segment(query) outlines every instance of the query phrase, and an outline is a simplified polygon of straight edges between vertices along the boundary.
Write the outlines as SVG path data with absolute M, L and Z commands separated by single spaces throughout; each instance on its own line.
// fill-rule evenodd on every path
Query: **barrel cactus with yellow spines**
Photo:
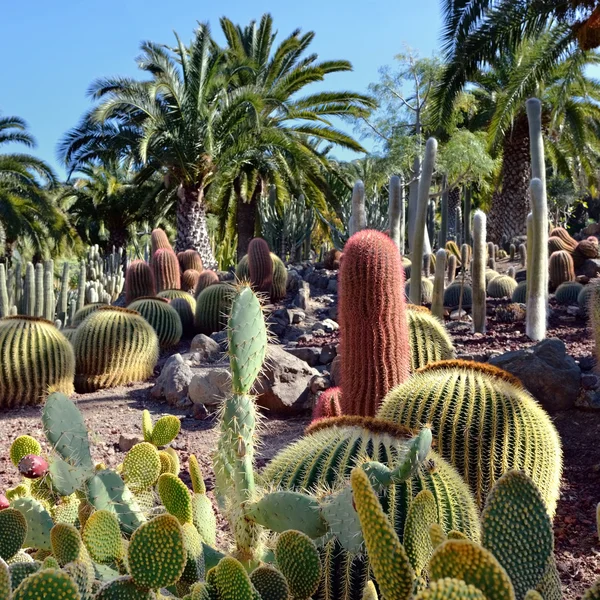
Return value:
M 442 361 L 421 369 L 408 381 L 391 391 L 382 404 L 377 416 L 406 427 L 417 427 L 424 421 L 431 423 L 437 443 L 437 451 L 454 465 L 469 484 L 478 504 L 482 507 L 488 493 L 496 480 L 510 469 L 524 470 L 539 488 L 550 512 L 553 516 L 558 498 L 562 465 L 562 454 L 559 436 L 548 415 L 513 376 L 495 367 L 468 361 Z
M 502 275 L 494 278 L 487 284 L 487 293 L 490 298 L 500 298 L 511 297 L 515 290 L 518 284 L 513 278 L 507 275 Z
M 195 309 L 196 303 L 195 299 L 192 294 L 184 290 L 178 289 L 170 289 L 168 290 L 164 290 L 158 293 L 157 296 L 158 297 L 166 299 L 170 301 L 177 298 L 181 299 L 185 299 L 193 309 Z
M 78 310 L 75 314 L 71 325 L 76 328 L 88 315 L 102 307 L 107 306 L 107 303 L 98 302 L 85 305 L 84 307 Z
M 561 250 L 551 254 L 548 264 L 550 285 L 551 289 L 555 289 L 564 282 L 575 280 L 575 270 L 572 256 L 570 252 Z
M 75 358 L 71 344 L 53 324 L 41 318 L 24 316 L 13 316 L 0 319 L 0 348 L 3 358 L 0 373 L 0 408 L 11 408 L 28 405 L 36 405 L 42 403 L 50 392 L 59 391 L 69 394 L 73 393 L 73 379 L 75 371 Z
M 99 309 L 87 318 L 78 328 L 72 343 L 76 360 L 75 387 L 81 392 L 89 392 L 136 381 L 142 381 L 152 376 L 159 352 L 158 338 L 152 326 L 136 311 L 116 307 L 108 306 Z
M 472 307 L 473 295 L 472 287 L 467 284 L 463 284 L 459 281 L 455 281 L 445 289 L 443 301 L 445 306 L 451 308 L 457 307 L 460 305 L 464 308 Z M 461 289 L 462 291 L 462 303 L 461 300 Z
M 160 348 L 169 348 L 179 343 L 183 333 L 182 324 L 177 311 L 170 306 L 167 298 L 153 297 L 147 297 L 145 298 L 139 298 L 129 305 L 128 309 L 138 311 L 155 330 L 158 337 Z
M 194 293 L 200 277 L 201 273 L 193 269 L 188 269 L 182 273 L 181 278 L 181 288 L 182 290 L 190 293 Z
M 200 255 L 195 249 L 189 249 L 184 251 L 177 253 L 177 257 L 180 265 L 181 273 L 185 272 L 187 270 L 194 270 L 199 273 L 203 271 L 203 266 L 202 259 Z
M 196 299 L 195 326 L 198 331 L 207 335 L 223 330 L 227 322 L 227 318 L 235 291 L 234 287 L 226 283 L 211 285 L 204 289 Z
M 512 294 L 511 298 L 512 302 L 517 303 L 524 304 L 526 303 L 527 285 L 527 281 L 523 281 L 518 283 Z
M 411 354 L 411 371 L 414 371 L 432 362 L 454 358 L 455 352 L 451 339 L 443 323 L 435 317 L 431 313 L 412 309 L 409 304 L 407 313 L 409 328 L 409 338 Z
M 431 304 L 433 297 L 433 290 L 434 286 L 432 281 L 426 277 L 421 278 L 421 303 L 426 304 Z M 405 293 L 407 297 L 410 289 L 410 279 L 405 282 Z
M 236 267 L 236 278 L 241 281 L 250 281 L 249 268 L 249 259 L 247 254 L 241 258 Z

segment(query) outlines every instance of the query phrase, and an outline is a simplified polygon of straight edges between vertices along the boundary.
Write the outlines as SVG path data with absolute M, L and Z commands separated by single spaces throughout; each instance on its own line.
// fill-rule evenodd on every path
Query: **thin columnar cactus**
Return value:
M 4 263 L 0 263 L 0 318 L 3 318 L 9 315 L 9 298 L 7 286 L 6 273 L 6 267 Z
M 471 187 L 468 185 L 465 190 L 464 195 L 463 225 L 463 240 L 465 244 L 470 244 L 472 235 L 471 229 Z
M 434 284 L 432 305 L 431 310 L 432 314 L 442 320 L 444 313 L 444 304 L 443 300 L 444 296 L 445 271 L 446 263 L 446 252 L 444 248 L 440 248 L 436 254 L 436 260 Z
M 55 311 L 54 280 L 54 260 L 49 260 L 44 263 L 43 286 L 43 317 L 50 322 L 54 321 Z
M 358 180 L 355 184 L 353 189 L 351 203 L 352 201 L 352 206 L 351 223 L 349 229 L 350 236 L 351 236 L 367 227 L 365 204 L 365 190 L 363 181 Z
M 421 292 L 422 260 L 424 245 L 425 223 L 431 183 L 437 149 L 437 141 L 433 138 L 429 138 L 426 144 L 425 153 L 419 185 L 412 254 L 412 261 L 411 282 L 409 298 L 411 303 L 416 304 L 421 304 Z
M 544 197 L 546 193 L 546 174 L 544 150 L 541 119 L 542 109 L 542 105 L 540 100 L 536 98 L 531 98 L 526 101 L 526 110 L 528 119 L 529 129 L 532 179 L 539 179 L 542 186 Z M 548 227 L 546 227 L 545 231 L 547 239 Z
M 430 200 L 428 204 L 427 217 L 426 222 L 427 220 L 427 229 L 429 238 L 432 240 L 434 239 L 435 231 L 435 200 Z
M 485 279 L 486 263 L 486 215 L 482 211 L 478 210 L 474 213 L 473 224 L 473 257 L 472 278 L 473 300 L 473 333 L 485 333 L 486 327 L 486 283 Z
M 342 391 L 342 407 L 344 414 L 372 416 L 388 390 L 409 377 L 409 353 L 408 330 L 405 314 L 403 271 L 398 249 L 387 235 L 371 230 L 364 230 L 351 237 L 346 244 L 340 272 L 339 318 L 341 335 Z
M 443 190 L 441 198 L 441 223 L 439 235 L 439 247 L 445 247 L 448 236 L 448 208 L 449 190 L 447 184 L 447 176 L 444 174 L 442 181 L 442 188 Z
M 36 263 L 35 268 L 35 275 L 34 279 L 35 283 L 35 291 L 34 312 L 34 316 L 39 317 L 43 317 L 44 308 L 43 304 L 44 300 L 44 295 L 43 291 L 44 285 L 44 268 L 42 263 Z
M 448 284 L 452 284 L 454 281 L 456 276 L 457 260 L 456 256 L 451 253 L 448 257 Z
M 403 220 L 404 200 L 402 183 L 400 177 L 396 176 L 391 176 L 389 184 L 389 224 L 390 236 L 402 254 L 403 250 L 401 243 Z
M 69 263 L 65 260 L 63 264 L 59 298 L 57 308 L 57 317 L 62 321 L 63 325 L 67 322 L 68 301 L 69 287 Z
M 535 341 L 543 340 L 546 336 L 548 296 L 548 262 L 547 247 L 548 225 L 546 196 L 544 186 L 540 179 L 533 179 L 530 186 L 532 205 L 532 217 L 533 241 L 530 261 L 531 271 L 528 270 L 527 279 L 528 283 L 527 290 L 526 333 L 529 338 Z
M 24 309 L 23 311 L 25 315 L 34 317 L 35 313 L 35 269 L 32 263 L 28 262 L 26 266 L 24 286 L 23 296 L 24 304 Z

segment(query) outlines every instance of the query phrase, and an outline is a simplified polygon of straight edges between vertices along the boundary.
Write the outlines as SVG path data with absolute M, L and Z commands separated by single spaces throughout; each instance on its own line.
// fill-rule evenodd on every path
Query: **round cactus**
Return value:
M 308 599 L 316 593 L 320 582 L 322 569 L 319 553 L 313 541 L 306 535 L 298 531 L 289 530 L 283 533 L 278 537 L 275 549 L 275 558 L 278 566 L 288 583 L 292 598 L 299 600 Z
M 313 420 L 338 416 L 342 415 L 340 403 L 341 389 L 338 387 L 333 387 L 321 392 L 313 409 L 312 416 Z
M 248 247 L 248 268 L 250 280 L 253 288 L 259 292 L 266 292 L 270 293 L 273 282 L 273 264 L 269 247 L 266 241 L 261 238 L 253 238 Z
M 507 275 L 502 275 L 492 279 L 487 285 L 487 293 L 490 298 L 500 298 L 511 297 L 518 284 L 513 278 Z
M 2 368 L 0 372 L 0 408 L 10 408 L 41 403 L 50 392 L 60 391 L 70 395 L 73 391 L 73 380 L 75 369 L 75 361 L 72 346 L 55 326 L 45 319 L 25 316 L 11 316 L 0 320 L 0 349 L 2 353 Z
M 579 293 L 577 300 L 580 310 L 584 315 L 587 315 L 589 310 L 589 304 L 595 283 L 590 283 L 585 285 Z
M 362 230 L 351 237 L 346 244 L 339 276 L 340 285 L 339 306 L 340 339 L 342 408 L 344 414 L 373 415 L 384 396 L 391 388 L 408 378 L 410 371 L 408 323 L 405 314 L 404 284 L 399 252 L 393 241 L 385 234 L 371 230 Z
M 523 304 L 527 303 L 526 302 L 527 285 L 526 280 L 518 283 L 512 294 L 511 298 L 512 302 Z
M 161 348 L 169 348 L 179 343 L 183 333 L 181 320 L 176 310 L 172 308 L 166 298 L 152 297 L 148 298 L 139 298 L 130 305 L 129 308 L 140 313 L 156 331 Z
M 185 300 L 194 311 L 196 306 L 196 301 L 193 295 L 183 290 L 179 289 L 174 289 L 170 290 L 165 290 L 159 293 L 157 297 L 166 299 L 170 301 L 177 299 L 183 299 Z
M 421 278 L 421 304 L 431 304 L 433 299 L 433 292 L 434 286 L 432 281 L 426 277 Z M 410 287 L 410 279 L 405 282 L 405 293 L 408 298 Z
M 152 257 L 152 268 L 156 285 L 157 293 L 169 289 L 179 289 L 181 285 L 181 278 L 179 264 L 177 257 L 173 251 L 169 249 L 158 249 Z
M 53 569 L 44 569 L 30 575 L 19 584 L 12 595 L 13 600 L 33 600 L 39 598 L 59 598 L 62 600 L 80 600 L 81 597 L 77 585 L 69 575 L 61 570 Z
M 550 257 L 548 265 L 550 281 L 550 285 L 552 289 L 556 289 L 561 283 L 575 280 L 575 275 L 573 259 L 570 253 L 566 251 L 558 251 L 553 253 Z
M 491 280 L 500 275 L 497 271 L 487 268 L 485 274 L 485 278 L 486 286 L 488 285 Z
M 216 272 L 211 270 L 204 270 L 200 275 L 197 282 L 194 293 L 195 298 L 197 299 L 201 292 L 207 287 L 211 285 L 219 283 L 219 278 Z
M 28 435 L 20 435 L 12 443 L 9 451 L 10 459 L 14 466 L 17 467 L 22 458 L 29 454 L 41 456 L 42 450 L 41 446 L 36 439 Z
M 140 442 L 132 447 L 127 453 L 123 461 L 123 478 L 130 488 L 135 492 L 141 491 L 149 488 L 158 480 L 161 469 L 161 462 L 157 450 L 154 445 L 148 442 Z
M 598 253 L 599 251 L 598 240 L 595 238 L 588 239 L 580 241 L 572 252 L 573 261 L 577 267 L 581 266 L 587 259 L 593 259 L 598 258 Z
M 559 492 L 562 458 L 560 440 L 550 418 L 513 376 L 495 367 L 467 361 L 446 361 L 432 364 L 416 373 L 411 379 L 388 394 L 378 413 L 378 417 L 408 427 L 418 427 L 424 422 L 430 422 L 437 442 L 437 448 L 441 455 L 452 463 L 468 482 L 480 507 L 495 481 L 510 469 L 520 469 L 526 472 L 538 486 L 547 504 L 550 514 L 554 513 Z
M 190 293 L 194 293 L 200 277 L 201 273 L 193 269 L 188 269 L 182 273 L 181 280 L 181 289 L 185 291 Z
M 176 298 L 170 301 L 170 306 L 178 313 L 182 326 L 182 337 L 189 338 L 193 336 L 195 332 L 194 318 L 195 316 L 195 308 L 191 309 L 189 302 L 182 298 Z
M 145 380 L 152 375 L 158 358 L 158 339 L 152 326 L 137 312 L 132 310 L 107 306 L 96 311 L 80 325 L 73 340 L 73 344 L 76 360 L 75 387 L 81 392 L 88 392 L 132 382 Z
M 410 341 L 411 368 L 412 372 L 432 362 L 454 358 L 455 353 L 452 341 L 442 322 L 435 317 L 431 313 L 413 309 L 409 306 L 407 313 L 408 317 Z
M 337 270 L 340 268 L 340 264 L 342 255 L 342 253 L 338 250 L 334 248 L 328 251 L 325 257 L 324 264 L 324 268 L 330 270 Z
M 193 270 L 199 273 L 203 271 L 203 265 L 202 260 L 200 255 L 197 251 L 192 249 L 189 249 L 182 252 L 177 252 L 177 257 L 180 265 L 180 269 L 182 273 L 188 270 Z
M 549 238 L 555 237 L 560 239 L 567 244 L 572 251 L 577 245 L 577 241 L 571 237 L 567 230 L 561 227 L 556 227 L 551 230 L 549 234 Z
M 165 231 L 159 228 L 155 228 L 151 233 L 151 250 L 152 256 L 160 249 L 173 249 L 166 234 Z
M 153 273 L 151 268 L 144 260 L 134 260 L 129 265 L 126 271 L 125 278 L 126 305 L 132 302 L 137 298 L 141 297 L 152 296 L 156 294 L 156 286 Z
M 565 251 L 571 253 L 573 252 L 576 246 L 572 246 L 567 243 L 559 237 L 552 237 L 552 236 L 548 238 L 548 249 L 549 255 L 559 251 Z
M 249 259 L 247 254 L 241 258 L 236 267 L 236 278 L 241 281 L 247 280 L 248 281 L 250 280 L 249 269 Z
M 467 308 L 472 306 L 472 296 L 473 294 L 471 286 L 467 285 L 455 280 L 456 281 L 447 287 L 444 293 L 444 306 L 451 308 L 458 307 L 460 302 L 461 286 L 462 288 L 462 307 Z
M 107 306 L 107 304 L 103 302 L 99 302 L 86 305 L 75 313 L 72 323 L 71 322 L 72 327 L 77 328 L 86 317 L 97 310 L 101 307 Z
M 280 258 L 273 253 L 270 254 L 273 265 L 273 274 L 271 290 L 271 301 L 276 302 L 282 299 L 286 296 L 288 275 L 286 267 Z
M 579 295 L 584 288 L 582 284 L 572 281 L 574 282 L 565 282 L 559 285 L 555 291 L 555 299 L 560 304 L 569 305 L 573 305 L 577 304 Z
M 198 331 L 207 335 L 223 330 L 226 326 L 227 322 L 227 316 L 230 310 L 235 288 L 227 283 L 210 285 L 201 292 L 196 301 L 195 326 Z

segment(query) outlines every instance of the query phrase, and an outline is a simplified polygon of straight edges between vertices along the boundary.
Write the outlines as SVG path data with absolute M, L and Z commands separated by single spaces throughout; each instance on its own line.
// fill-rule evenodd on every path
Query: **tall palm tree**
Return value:
M 69 224 L 66 215 L 57 208 L 50 193 L 57 183 L 56 177 L 50 166 L 43 161 L 25 153 L 0 153 L 0 224 L 6 245 L 6 250 L 9 255 L 17 241 L 26 236 L 31 242 L 36 252 L 48 249 L 50 245 L 75 242 L 76 236 Z M 23 119 L 14 116 L 0 117 L 0 148 L 11 143 L 18 143 L 30 148 L 35 147 L 35 140 L 27 130 L 27 125 Z
M 328 74 L 352 70 L 351 64 L 345 60 L 318 61 L 317 54 L 306 54 L 315 34 L 311 32 L 303 34 L 297 29 L 277 44 L 271 14 L 264 14 L 258 24 L 254 20 L 244 28 L 223 17 L 220 21 L 227 43 L 225 49 L 226 65 L 230 90 L 253 88 L 261 99 L 261 107 L 256 116 L 257 122 L 249 127 L 255 139 L 245 150 L 232 158 L 234 169 L 229 171 L 234 177 L 232 183 L 236 204 L 236 219 L 238 238 L 238 257 L 244 254 L 257 226 L 259 198 L 272 184 L 283 201 L 302 193 L 308 205 L 323 204 L 326 193 L 325 171 L 328 162 L 319 148 L 319 141 L 363 152 L 363 148 L 356 140 L 335 128 L 331 121 L 331 117 L 352 118 L 366 115 L 375 105 L 373 98 L 350 91 L 326 91 L 300 96 L 310 84 L 323 81 Z M 252 183 L 243 187 L 242 181 Z

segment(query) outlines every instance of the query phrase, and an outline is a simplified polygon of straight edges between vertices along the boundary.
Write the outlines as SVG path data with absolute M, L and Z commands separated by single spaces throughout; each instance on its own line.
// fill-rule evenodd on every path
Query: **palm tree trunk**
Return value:
M 493 193 L 488 232 L 488 240 L 498 244 L 509 244 L 517 237 L 526 235 L 526 221 L 529 210 L 529 187 L 531 176 L 531 169 L 528 125 L 526 115 L 521 115 L 515 122 L 512 131 L 506 134 L 503 144 L 503 159 L 501 175 L 501 189 Z
M 212 249 L 208 232 L 206 216 L 206 207 L 204 201 L 204 187 L 186 187 L 180 186 L 177 193 L 178 198 L 177 207 L 177 235 L 175 248 L 177 252 L 195 248 L 201 257 L 205 269 L 217 269 L 217 264 Z
M 236 218 L 238 239 L 237 244 L 237 256 L 238 262 L 247 252 L 249 243 L 255 235 L 256 224 L 258 212 L 258 204 L 262 191 L 262 183 L 259 181 L 255 187 L 249 202 L 244 201 L 240 188 L 236 186 Z

